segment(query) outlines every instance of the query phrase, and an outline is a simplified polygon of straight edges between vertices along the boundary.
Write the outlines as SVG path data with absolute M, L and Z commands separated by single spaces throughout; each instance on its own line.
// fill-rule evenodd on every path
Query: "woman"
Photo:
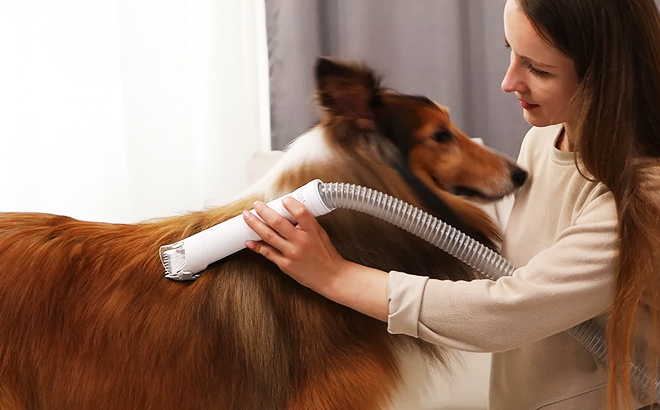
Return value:
M 464 350 L 493 352 L 489 401 L 491 409 L 627 409 L 644 404 L 632 399 L 628 368 L 632 346 L 643 340 L 652 362 L 657 365 L 660 292 L 660 184 L 657 170 L 660 153 L 660 16 L 653 0 L 507 0 L 504 10 L 505 43 L 511 50 L 510 64 L 501 88 L 519 98 L 525 119 L 533 126 L 524 139 L 518 162 L 531 176 L 517 194 L 505 233 L 502 254 L 518 267 L 513 276 L 494 281 L 455 282 L 432 280 L 398 272 L 383 272 L 354 264 L 342 259 L 312 216 L 294 199 L 284 203 L 300 223 L 295 227 L 261 203 L 254 204 L 257 212 L 273 229 L 246 213 L 246 222 L 265 241 L 246 245 L 279 265 L 282 270 L 304 285 L 333 300 L 388 323 L 388 330 Z M 591 356 L 563 331 L 591 318 L 607 326 L 609 357 L 607 369 L 599 367 Z M 636 335 L 634 326 L 642 319 L 651 323 L 641 335 Z

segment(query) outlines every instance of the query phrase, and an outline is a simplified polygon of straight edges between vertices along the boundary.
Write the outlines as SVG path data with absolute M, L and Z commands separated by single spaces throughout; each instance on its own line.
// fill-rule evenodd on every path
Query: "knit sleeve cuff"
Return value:
M 418 337 L 418 325 L 420 312 L 424 291 L 429 278 L 407 274 L 395 271 L 390 271 L 388 277 L 387 293 L 389 314 L 388 315 L 388 332 L 392 334 L 406 334 L 414 337 Z

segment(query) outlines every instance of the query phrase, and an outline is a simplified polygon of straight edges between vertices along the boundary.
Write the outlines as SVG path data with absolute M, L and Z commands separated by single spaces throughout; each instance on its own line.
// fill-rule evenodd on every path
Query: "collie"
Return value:
M 225 206 L 161 220 L 132 224 L 89 223 L 62 216 L 30 213 L 0 213 L 0 409 L 196 409 L 377 410 L 389 406 L 401 382 L 400 352 L 414 352 L 440 365 L 447 362 L 447 350 L 407 336 L 389 335 L 384 324 L 330 301 L 301 286 L 261 256 L 246 249 L 209 266 L 196 282 L 184 283 L 165 280 L 158 254 L 159 246 L 173 243 L 250 209 L 254 200 L 270 201 L 318 177 L 327 182 L 347 182 L 367 186 L 402 199 L 435 214 L 493 248 L 498 244 L 497 226 L 465 196 L 491 201 L 510 193 L 523 182 L 525 173 L 508 159 L 470 140 L 450 122 L 447 110 L 424 97 L 405 95 L 381 87 L 375 73 L 363 66 L 319 59 L 316 66 L 317 97 L 322 114 L 321 123 L 295 140 L 277 166 L 240 197 Z M 443 252 L 389 224 L 355 212 L 337 210 L 318 219 L 344 258 L 382 270 L 397 270 L 439 279 L 473 280 L 473 272 Z

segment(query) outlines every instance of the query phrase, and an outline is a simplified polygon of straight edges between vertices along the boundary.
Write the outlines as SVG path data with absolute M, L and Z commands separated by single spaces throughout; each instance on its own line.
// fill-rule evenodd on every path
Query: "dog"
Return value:
M 284 159 L 238 198 L 223 206 L 138 224 L 115 224 L 81 221 L 58 215 L 27 213 L 0 213 L 0 410 L 85 409 L 380 410 L 389 407 L 402 382 L 400 352 L 414 352 L 440 366 L 448 364 L 449 351 L 407 336 L 387 334 L 386 324 L 329 301 L 295 282 L 264 257 L 245 249 L 210 265 L 196 282 L 175 282 L 165 279 L 157 251 L 161 245 L 173 243 L 251 209 L 254 200 L 270 201 L 318 177 L 325 182 L 346 182 L 370 187 L 419 206 L 496 250 L 499 239 L 497 226 L 472 200 L 494 200 L 511 193 L 524 182 L 526 174 L 508 158 L 470 140 L 450 120 L 447 109 L 424 97 L 407 95 L 382 87 L 374 71 L 363 65 L 319 58 L 315 65 L 316 95 L 321 115 L 319 123 L 288 146 Z M 383 270 L 397 270 L 438 279 L 472 280 L 476 273 L 437 248 L 379 219 L 340 209 L 318 219 L 341 254 L 349 260 Z

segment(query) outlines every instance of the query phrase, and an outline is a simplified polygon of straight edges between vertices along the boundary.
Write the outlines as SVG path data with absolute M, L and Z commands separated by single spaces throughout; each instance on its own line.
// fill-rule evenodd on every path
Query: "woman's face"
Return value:
M 562 123 L 571 123 L 574 110 L 571 104 L 571 99 L 577 90 L 579 83 L 573 60 L 568 57 L 542 39 L 519 7 L 516 0 L 507 0 L 504 11 L 504 28 L 506 44 L 510 49 L 510 64 L 501 85 L 503 91 L 509 93 L 513 92 L 520 101 L 526 121 L 532 125 L 540 127 Z

